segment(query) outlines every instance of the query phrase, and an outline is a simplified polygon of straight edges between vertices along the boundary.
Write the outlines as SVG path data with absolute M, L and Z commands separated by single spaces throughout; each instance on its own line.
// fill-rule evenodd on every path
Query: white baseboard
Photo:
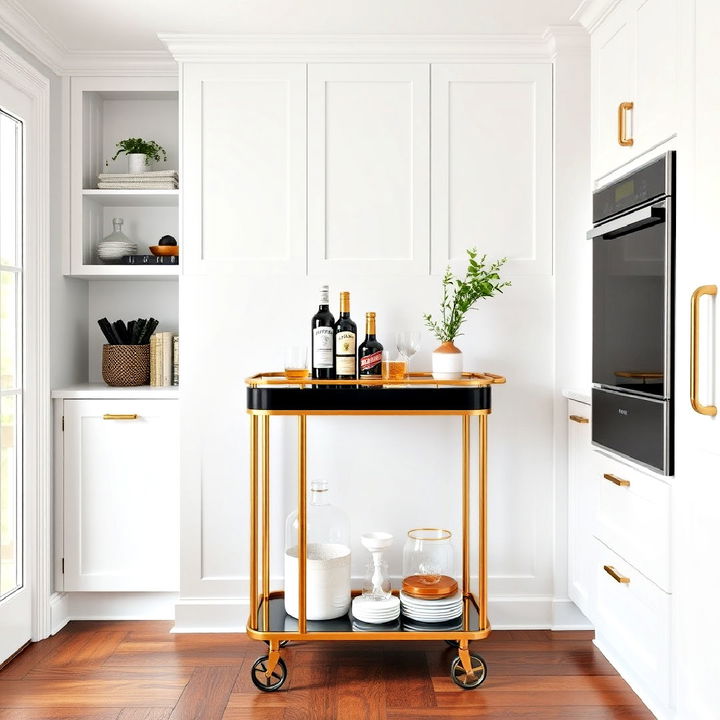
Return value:
M 575 607 L 575 614 L 569 606 L 576 607 L 569 600 L 562 604 L 546 596 L 531 596 L 529 597 L 502 597 L 490 598 L 488 604 L 488 612 L 493 629 L 587 629 L 592 627 Z M 247 598 L 198 598 L 186 597 L 178 600 L 175 609 L 175 633 L 222 632 L 244 632 L 249 610 L 249 602 Z M 566 604 L 561 613 L 557 606 Z M 560 615 L 562 623 L 553 622 Z
M 51 635 L 57 634 L 66 624 L 69 620 L 69 611 L 67 594 L 63 593 L 54 593 L 50 599 L 50 604 L 51 622 L 50 629 Z
M 571 599 L 554 599 L 552 605 L 552 622 L 551 629 L 557 631 L 582 630 L 593 630 L 594 626 L 580 610 Z

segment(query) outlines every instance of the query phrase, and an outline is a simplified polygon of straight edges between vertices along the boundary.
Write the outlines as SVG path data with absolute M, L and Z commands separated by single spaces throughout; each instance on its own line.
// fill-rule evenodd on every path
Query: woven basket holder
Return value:
M 107 385 L 116 387 L 139 386 L 150 384 L 150 345 L 116 345 L 104 344 L 103 348 L 102 361 L 102 376 Z

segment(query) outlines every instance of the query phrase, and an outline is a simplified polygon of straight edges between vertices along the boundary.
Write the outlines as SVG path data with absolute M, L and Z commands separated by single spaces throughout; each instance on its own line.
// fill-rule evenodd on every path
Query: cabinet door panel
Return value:
M 308 67 L 308 223 L 311 272 L 323 273 L 332 270 L 377 274 L 399 272 L 428 273 L 429 217 L 429 70 L 428 65 L 378 64 L 316 64 Z
M 178 568 L 179 554 L 178 519 L 179 487 L 177 402 L 172 400 L 65 400 L 64 405 L 64 524 L 64 591 L 170 591 L 178 589 Z M 103 419 L 107 415 L 137 415 L 137 419 Z
M 621 146 L 618 141 L 618 109 L 620 102 L 633 102 L 636 98 L 635 31 L 634 14 L 627 4 L 620 3 L 592 36 L 593 94 L 592 119 L 594 129 L 593 138 L 593 177 L 598 178 L 632 159 L 637 153 L 633 146 Z M 628 111 L 626 134 L 632 138 L 635 134 L 634 111 Z
M 306 70 L 303 64 L 268 64 L 192 64 L 185 67 L 183 83 L 183 145 L 185 155 L 183 173 L 185 271 L 208 270 L 248 274 L 305 272 L 306 258 L 306 120 Z
M 508 256 L 510 272 L 522 274 L 549 274 L 552 269 L 552 73 L 550 65 L 441 65 L 432 67 L 432 270 L 437 273 L 443 272 L 447 262 L 466 265 L 465 249 L 475 246 L 493 258 Z

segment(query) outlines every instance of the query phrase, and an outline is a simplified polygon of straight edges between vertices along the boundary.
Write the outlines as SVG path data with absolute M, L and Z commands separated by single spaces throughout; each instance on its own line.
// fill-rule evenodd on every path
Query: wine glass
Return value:
M 409 371 L 409 363 L 410 359 L 420 348 L 420 331 L 403 331 L 396 334 L 396 344 L 398 352 L 407 359 Z

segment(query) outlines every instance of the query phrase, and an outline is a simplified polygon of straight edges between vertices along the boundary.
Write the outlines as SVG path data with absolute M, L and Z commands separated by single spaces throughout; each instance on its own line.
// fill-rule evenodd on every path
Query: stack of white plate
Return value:
M 400 598 L 403 616 L 413 620 L 426 623 L 436 623 L 447 622 L 461 616 L 463 611 L 463 600 L 462 595 L 459 591 L 449 597 L 437 599 L 422 599 L 411 596 L 400 590 Z
M 352 612 L 353 618 L 365 623 L 376 624 L 381 624 L 394 621 L 400 616 L 400 600 L 395 596 L 391 596 L 381 599 L 376 599 L 368 595 L 361 595 L 354 598 L 352 605 Z
M 133 255 L 137 253 L 137 244 L 133 242 L 117 241 L 106 241 L 98 244 L 97 249 L 97 253 L 100 260 L 107 263 L 118 262 L 124 255 Z

